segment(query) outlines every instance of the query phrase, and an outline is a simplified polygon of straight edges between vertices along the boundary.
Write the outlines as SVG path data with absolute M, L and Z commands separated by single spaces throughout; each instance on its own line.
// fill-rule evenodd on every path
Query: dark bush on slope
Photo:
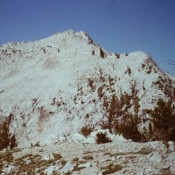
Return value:
M 131 114 L 127 114 L 121 121 L 118 125 L 115 126 L 115 130 L 117 134 L 121 134 L 124 138 L 134 140 L 132 141 L 139 142 L 145 142 L 145 138 L 144 134 L 140 131 L 139 132 L 138 126 L 141 122 L 140 118 L 138 116 L 134 116 Z
M 80 132 L 83 136 L 88 137 L 91 133 L 92 131 L 93 133 L 94 127 L 90 126 L 85 126 L 81 128 Z
M 148 113 L 152 118 L 151 120 L 153 125 L 152 131 L 153 135 L 152 136 L 153 140 L 173 141 L 175 141 L 175 106 L 172 101 L 172 100 L 167 101 L 167 102 L 162 100 L 164 99 L 159 99 L 157 103 L 157 105 L 153 110 L 149 110 Z
M 12 149 L 17 146 L 16 141 L 15 135 L 11 136 L 10 132 L 9 131 L 10 124 L 12 116 L 10 114 L 10 116 L 0 123 L 0 150 L 2 150 L 2 149 L 10 147 L 10 149 Z
M 107 143 L 112 141 L 110 140 L 112 139 L 108 138 L 107 133 L 105 133 L 99 132 L 101 133 L 97 133 L 96 136 L 96 140 L 97 144 L 102 144 Z

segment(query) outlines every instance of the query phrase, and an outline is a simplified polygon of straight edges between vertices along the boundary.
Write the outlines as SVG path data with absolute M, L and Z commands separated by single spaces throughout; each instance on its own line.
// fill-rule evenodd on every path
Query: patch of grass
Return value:
M 70 174 L 72 173 L 68 172 L 63 175 L 72 175 Z
M 62 160 L 61 163 L 64 167 L 65 166 L 67 162 L 68 161 Z
M 94 159 L 93 156 L 89 155 L 82 157 L 86 160 L 93 160 Z
M 144 148 L 140 148 L 142 149 L 136 152 L 121 152 L 112 154 L 108 153 L 106 153 L 107 156 L 107 154 L 111 156 L 109 157 L 118 156 L 127 155 L 131 154 L 136 155 L 137 154 L 146 155 L 150 154 L 153 150 L 152 149 L 148 147 L 149 148 L 145 147 Z
M 175 174 L 171 172 L 169 168 L 167 169 L 161 169 L 159 174 L 154 174 L 157 175 L 173 175 Z
M 127 159 L 134 159 L 138 157 L 134 156 L 130 155 L 132 156 L 127 157 Z
M 86 168 L 84 167 L 78 167 L 78 164 L 77 164 L 72 171 L 81 171 L 79 170 Z
M 3 168 L 3 163 L 0 163 L 0 173 Z
M 46 166 L 51 164 L 55 162 L 55 161 L 56 160 L 52 159 L 47 161 L 43 164 L 42 165 L 42 166 Z
M 71 161 L 76 162 L 80 159 L 77 157 L 75 158 Z
M 29 154 L 25 155 L 15 160 L 18 161 L 20 161 L 18 162 L 22 161 L 22 160 L 33 156 L 33 154 Z
M 84 152 L 84 154 L 90 154 L 94 152 L 91 151 L 88 151 Z
M 19 152 L 23 149 L 17 148 L 10 150 L 11 153 L 14 153 Z
M 40 158 L 40 160 L 42 156 L 37 154 L 35 156 L 34 154 L 32 158 L 35 159 Z
M 134 154 L 139 154 L 146 155 L 150 154 L 153 150 L 152 149 L 148 147 L 143 147 L 145 148 L 140 148 L 142 149 L 137 152 Z
M 121 170 L 123 167 L 120 165 L 116 164 L 116 165 L 111 164 L 106 167 L 103 167 L 100 169 L 105 171 L 102 171 L 102 175 L 105 175 L 114 173 Z
M 53 153 L 54 158 L 57 160 L 61 159 L 62 158 L 61 154 L 57 153 Z
M 3 154 L 0 155 L 2 156 L 0 156 L 2 160 L 8 162 L 8 163 L 12 162 L 14 158 L 13 157 L 12 153 L 11 152 L 7 152 Z

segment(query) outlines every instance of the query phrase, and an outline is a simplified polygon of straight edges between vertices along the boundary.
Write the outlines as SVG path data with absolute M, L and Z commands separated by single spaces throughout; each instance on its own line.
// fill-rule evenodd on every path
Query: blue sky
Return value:
M 36 40 L 47 37 L 55 33 L 64 31 L 70 29 L 77 31 L 86 31 L 96 43 L 100 45 L 108 51 L 122 53 L 127 53 L 140 50 L 145 52 L 151 55 L 155 61 L 163 70 L 175 75 L 175 69 L 168 64 L 169 60 L 175 61 L 175 0 L 0 0 L 0 45 L 13 41 L 27 41 Z

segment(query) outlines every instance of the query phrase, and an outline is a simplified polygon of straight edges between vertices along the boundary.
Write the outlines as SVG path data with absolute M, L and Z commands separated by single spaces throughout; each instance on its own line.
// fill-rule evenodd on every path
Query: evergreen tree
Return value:
M 167 101 L 168 102 L 161 100 L 163 99 L 159 99 L 157 103 L 157 105 L 154 110 L 150 110 L 148 113 L 151 115 L 154 128 L 153 127 L 154 132 L 157 132 L 157 138 L 154 138 L 158 140 L 173 141 L 175 140 L 175 106 L 171 100 Z

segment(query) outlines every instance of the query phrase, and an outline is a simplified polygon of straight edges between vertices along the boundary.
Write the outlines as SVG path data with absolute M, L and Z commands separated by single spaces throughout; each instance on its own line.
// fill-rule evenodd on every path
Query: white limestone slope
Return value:
M 77 133 L 80 128 L 87 124 L 96 124 L 102 117 L 102 101 L 98 96 L 98 88 L 104 85 L 103 92 L 105 96 L 110 96 L 115 93 L 119 96 L 121 92 L 126 92 L 130 93 L 131 84 L 136 83 L 136 87 L 140 101 L 140 110 L 152 108 L 156 101 L 160 97 L 167 98 L 165 94 L 155 83 L 158 79 L 171 79 L 158 68 L 149 55 L 139 51 L 127 54 L 120 54 L 120 55 L 109 53 L 93 42 L 89 36 L 83 32 L 75 32 L 71 30 L 65 32 L 56 34 L 48 38 L 37 41 L 24 43 L 8 43 L 0 47 L 0 115 L 1 119 L 12 114 L 11 132 L 16 135 L 18 142 L 18 146 L 24 147 L 36 142 L 45 143 L 51 143 L 57 140 L 62 139 L 71 134 Z M 89 85 L 89 80 L 93 80 L 94 90 Z M 170 85 L 174 86 L 174 81 L 172 80 Z M 113 79 L 110 85 L 109 77 Z M 103 75 L 104 81 L 100 80 Z

